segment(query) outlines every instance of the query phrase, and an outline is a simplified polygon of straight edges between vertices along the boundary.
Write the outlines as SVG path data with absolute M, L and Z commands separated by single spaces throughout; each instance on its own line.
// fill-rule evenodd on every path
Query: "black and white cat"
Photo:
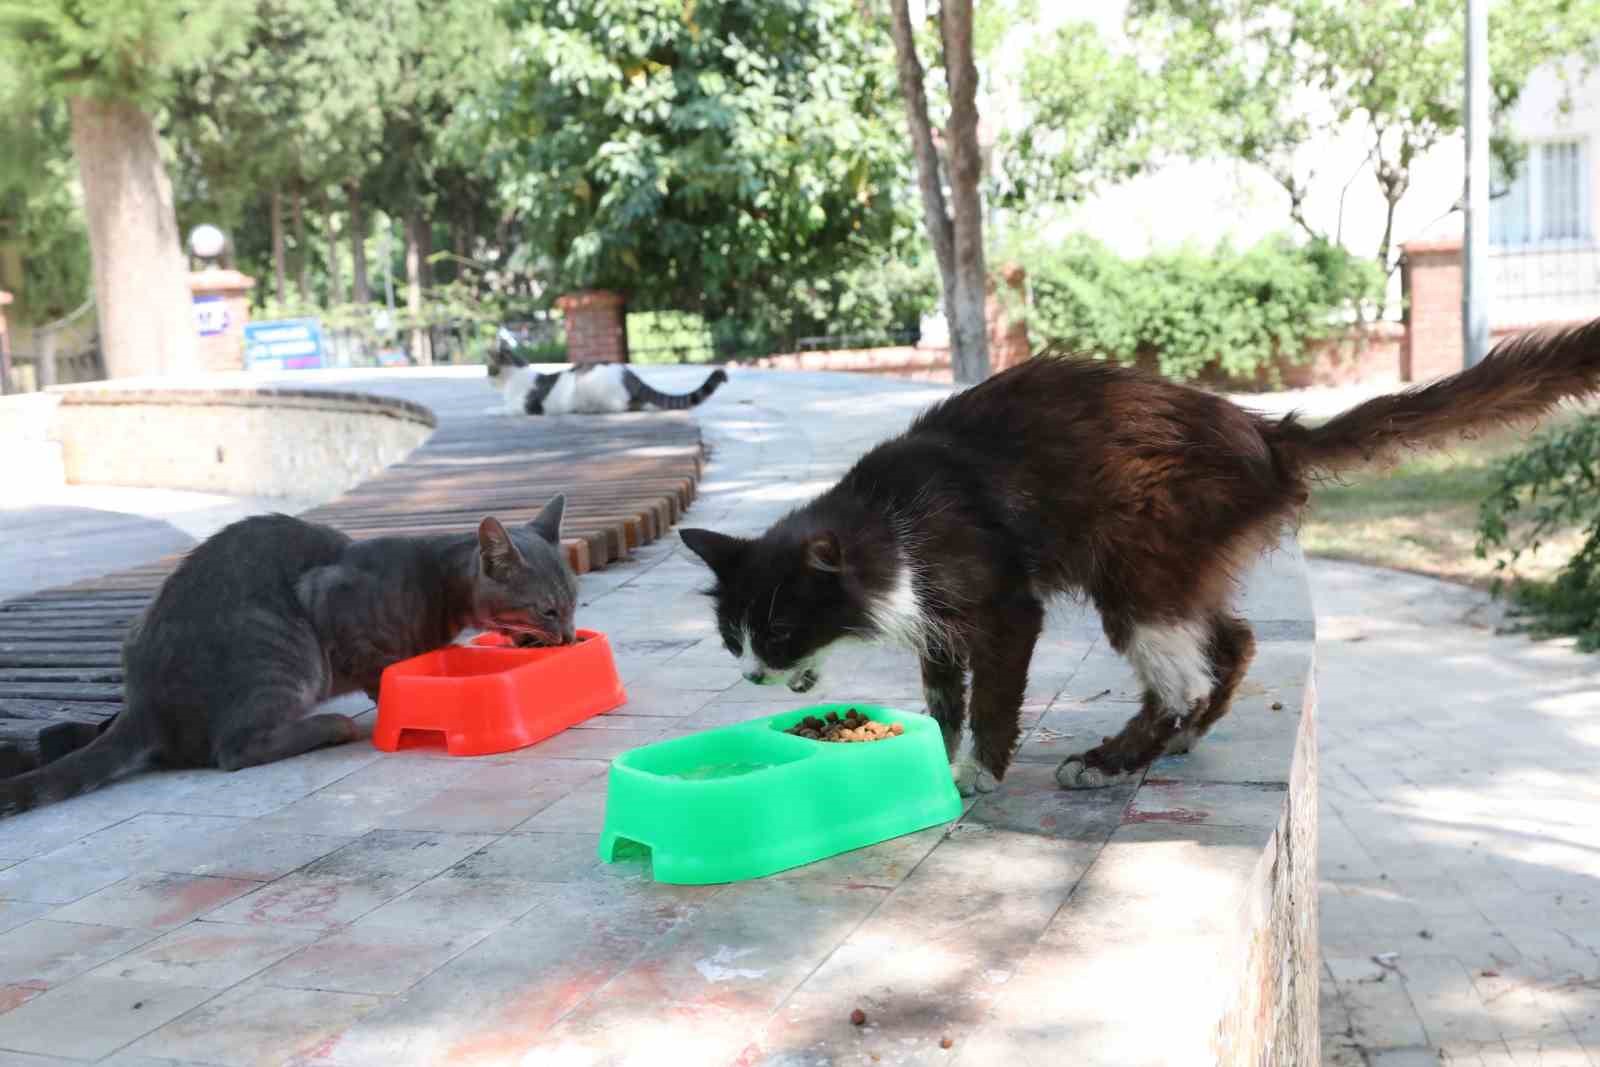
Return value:
M 255 516 L 226 527 L 193 550 L 172 574 L 131 630 L 123 646 L 125 705 L 106 732 L 85 747 L 34 771 L 0 781 L 0 817 L 79 794 L 136 771 L 158 767 L 249 767 L 356 739 L 357 725 L 346 714 L 312 712 L 318 703 L 347 693 L 363 692 L 376 701 L 382 670 L 394 663 L 448 644 L 469 628 L 508 634 L 518 644 L 556 645 L 574 642 L 577 583 L 559 543 L 565 498 L 557 496 L 531 523 L 508 528 L 490 516 L 476 530 L 453 536 L 389 537 L 357 542 L 330 527 L 282 515 Z
M 752 682 L 811 689 L 828 646 L 848 638 L 898 640 L 918 653 L 929 712 L 940 723 L 961 791 L 982 790 L 1004 777 L 1019 741 L 1021 704 L 1048 597 L 1083 594 L 1097 607 L 1110 646 L 1128 660 L 1143 686 L 1142 708 L 1116 736 L 1065 759 L 1056 772 L 1063 788 L 1099 787 L 1130 780 L 1162 754 L 1187 752 L 1228 710 L 1255 650 L 1252 628 L 1233 611 L 1237 578 L 1294 524 L 1318 478 L 1371 464 L 1396 450 L 1543 414 L 1561 401 L 1600 390 L 1600 320 L 1574 328 L 1507 339 L 1478 365 L 1429 385 L 1369 400 L 1319 426 L 1253 414 L 1218 396 L 1105 362 L 1039 356 L 954 396 L 920 416 L 907 432 L 870 450 L 835 486 L 753 538 L 685 528 L 680 536 L 716 575 L 712 593 L 722 639 Z M 974 753 L 958 758 L 964 726 L 970 722 Z
M 711 396 L 728 377 L 722 368 L 715 369 L 698 388 L 687 394 L 666 394 L 651 387 L 624 364 L 583 364 L 563 371 L 542 374 L 516 354 L 516 340 L 502 326 L 496 345 L 491 349 L 488 371 L 490 383 L 500 390 L 503 400 L 501 411 L 508 414 L 553 415 L 578 414 L 611 414 L 649 410 L 684 410 L 698 405 Z

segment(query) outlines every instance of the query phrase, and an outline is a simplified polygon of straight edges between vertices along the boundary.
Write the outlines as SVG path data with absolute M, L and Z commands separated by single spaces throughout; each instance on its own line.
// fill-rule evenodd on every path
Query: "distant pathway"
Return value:
M 1578 654 L 1568 641 L 1541 642 L 1495 633 L 1497 607 L 1482 593 L 1436 581 L 1353 564 L 1312 560 L 1309 570 L 1317 607 L 1321 751 L 1321 923 L 1324 963 L 1322 1022 L 1325 1064 L 1407 1067 L 1434 1063 L 1600 1067 L 1600 656 Z

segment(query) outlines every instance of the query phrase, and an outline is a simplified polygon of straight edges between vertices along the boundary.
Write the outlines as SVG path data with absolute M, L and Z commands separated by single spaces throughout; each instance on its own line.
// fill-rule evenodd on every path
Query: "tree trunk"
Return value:
M 906 0 L 891 0 L 891 32 L 896 50 L 898 79 L 904 100 L 916 165 L 926 228 L 934 250 L 940 274 L 944 310 L 950 323 L 954 342 L 954 310 L 956 303 L 955 263 L 953 229 L 945 206 L 938 154 L 932 134 L 924 85 L 924 72 L 915 48 L 915 41 Z
M 949 154 L 955 287 L 954 320 L 952 324 L 952 369 L 956 383 L 970 384 L 985 380 L 990 370 L 985 313 L 987 282 L 984 251 L 981 190 L 982 159 L 978 142 L 978 115 L 976 100 L 978 76 L 973 53 L 973 0 L 943 0 L 940 6 L 941 31 L 951 108 L 946 128 L 946 147 Z
M 11 292 L 16 301 L 15 307 L 20 306 L 25 300 L 23 293 L 23 251 L 20 241 L 13 239 L 0 240 L 0 288 Z
M 339 259 L 339 251 L 334 212 L 325 187 L 321 196 L 328 260 L 327 265 L 329 281 L 328 302 L 329 306 L 338 306 L 346 302 Z
M 271 242 L 275 281 L 274 295 L 279 302 L 286 301 L 288 296 L 285 239 L 283 220 L 282 195 L 275 189 L 271 195 L 270 212 Z
M 414 208 L 406 215 L 405 226 L 406 245 L 405 260 L 407 283 L 407 306 L 414 324 L 419 322 L 423 309 L 423 291 L 425 282 L 427 237 L 424 232 L 426 228 L 418 210 Z M 427 331 L 419 325 L 413 325 L 410 342 L 412 359 L 419 365 L 431 364 L 431 355 Z
M 297 190 L 293 195 L 292 205 L 296 244 L 297 278 L 297 288 L 302 304 L 309 306 L 311 302 L 309 261 L 310 263 L 310 250 L 307 238 L 304 216 L 304 196 Z
M 90 238 L 94 288 L 107 376 L 189 372 L 197 368 L 198 347 L 186 266 L 176 222 L 172 191 L 162 160 L 156 126 L 145 112 L 127 100 L 76 96 L 69 102 L 74 152 L 79 166 Z
M 359 305 L 367 305 L 371 300 L 365 248 L 368 228 L 360 195 L 360 188 L 358 182 L 352 181 L 347 186 L 348 207 L 352 260 L 352 302 Z

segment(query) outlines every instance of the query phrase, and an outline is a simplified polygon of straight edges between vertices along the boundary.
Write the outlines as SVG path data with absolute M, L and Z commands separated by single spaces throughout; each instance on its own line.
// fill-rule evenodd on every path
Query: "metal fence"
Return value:
M 864 332 L 796 336 L 734 319 L 708 320 L 691 313 L 664 311 L 631 311 L 627 317 L 629 360 L 638 363 L 691 363 L 720 362 L 796 352 L 878 348 L 914 344 L 920 337 L 919 329 L 889 326 Z
M 511 331 L 523 348 L 523 356 L 531 361 L 560 362 L 565 360 L 565 338 L 559 316 L 540 313 L 503 322 L 498 321 L 463 319 L 432 323 L 420 329 L 420 350 L 411 329 L 383 331 L 368 327 L 356 328 L 323 325 L 326 366 L 341 367 L 405 366 L 422 364 L 468 364 L 484 362 L 497 330 L 502 326 Z
M 1490 256 L 1490 314 L 1498 325 L 1521 325 L 1586 319 L 1600 317 L 1600 245 L 1538 248 L 1496 248 Z
M 25 333 L 18 329 L 14 336 L 26 339 L 26 345 L 14 343 L 0 377 L 0 393 L 34 392 L 58 384 L 69 384 L 102 380 L 106 375 L 98 330 L 89 317 L 94 305 L 90 300 L 62 319 L 37 326 Z

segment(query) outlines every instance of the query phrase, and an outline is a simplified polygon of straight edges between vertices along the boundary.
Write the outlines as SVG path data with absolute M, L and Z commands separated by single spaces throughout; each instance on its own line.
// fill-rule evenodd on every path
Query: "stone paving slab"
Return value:
M 248 771 L 147 775 L 0 825 L 0 908 L 19 907 L 0 956 L 0 1021 L 50 996 L 10 1032 L 26 1034 L 14 1053 L 113 1063 L 478 1064 L 567 1063 L 853 1064 L 1154 1062 L 1148 1026 L 1132 1026 L 1114 991 L 1139 988 L 1139 960 L 1166 960 L 1165 988 L 1186 983 L 1222 996 L 1200 942 L 1244 928 L 1251 914 L 1229 897 L 1274 831 L 1257 823 L 1272 804 L 1268 761 L 1287 752 L 1273 728 L 1298 714 L 1310 624 L 1296 553 L 1280 553 L 1253 575 L 1247 602 L 1266 627 L 1260 673 L 1241 696 L 1235 729 L 1240 759 L 1163 760 L 1150 799 L 1130 787 L 1071 795 L 1055 789 L 1052 771 L 1064 752 L 1115 729 L 1134 711 L 1131 671 L 1105 648 L 1094 616 L 1069 606 L 1053 612 L 1028 684 L 1024 750 L 1000 791 L 966 805 L 963 820 L 759 881 L 707 888 L 653 885 L 642 857 L 607 866 L 596 861 L 607 761 L 632 746 L 795 706 L 794 694 L 746 685 L 731 668 L 701 597 L 707 575 L 670 536 L 581 581 L 581 622 L 609 633 L 631 696 L 622 713 L 516 753 L 469 761 L 424 748 L 387 755 L 358 744 Z M 687 522 L 750 533 L 827 486 L 855 456 L 945 391 L 940 387 L 803 374 L 737 377 L 697 414 L 714 455 Z M 861 647 L 839 654 L 812 699 L 871 700 L 922 709 L 915 657 Z M 60 1004 L 102 1002 L 120 1045 L 107 1049 L 30 1022 Z M 161 990 L 163 1013 L 197 989 L 205 998 L 140 1030 L 116 1007 L 134 987 Z M 466 413 L 482 383 L 432 381 L 427 405 Z M 679 390 L 702 373 L 694 368 L 650 368 L 651 381 Z M 96 899 L 107 906 L 96 925 L 59 918 L 93 911 Z M 172 908 L 154 906 L 160 886 L 174 887 Z M 1101 962 L 1106 935 L 1119 949 Z
M 1600 661 L 1562 641 L 1539 642 L 1496 632 L 1501 612 L 1484 594 L 1432 580 L 1319 560 L 1310 569 L 1319 611 L 1323 753 L 1321 900 L 1325 1064 L 1600 1065 L 1600 790 L 1593 773 L 1600 736 Z

